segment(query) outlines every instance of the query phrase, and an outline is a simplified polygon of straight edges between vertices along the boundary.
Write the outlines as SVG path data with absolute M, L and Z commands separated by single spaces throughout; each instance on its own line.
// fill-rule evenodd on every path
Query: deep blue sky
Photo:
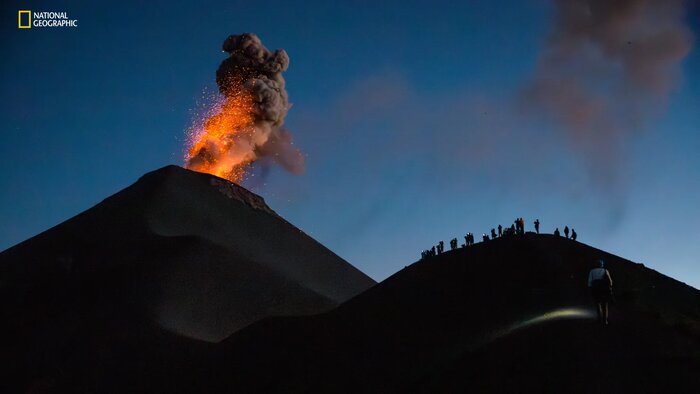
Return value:
M 529 229 L 537 216 L 546 232 L 567 224 L 577 229 L 581 241 L 642 263 L 700 289 L 700 95 L 700 56 L 695 46 L 682 65 L 682 81 L 669 99 L 666 110 L 625 141 L 616 192 L 605 191 L 589 181 L 582 161 L 551 125 L 542 125 L 512 110 L 514 98 L 532 74 L 551 22 L 552 6 L 547 0 L 526 1 L 394 2 L 279 2 L 197 1 L 188 6 L 169 1 L 136 2 L 56 1 L 4 2 L 2 6 L 0 81 L 0 167 L 0 249 L 5 249 L 84 210 L 135 181 L 142 174 L 170 163 L 181 164 L 185 133 L 204 89 L 214 90 L 214 72 L 224 56 L 220 50 L 223 39 L 231 33 L 256 32 L 269 49 L 284 48 L 292 59 L 286 83 L 293 106 L 285 123 L 307 156 L 307 172 L 299 178 L 274 169 L 265 185 L 252 185 L 273 209 L 378 281 L 417 259 L 421 249 L 470 231 L 478 235 L 501 223 L 509 225 L 516 216 L 524 216 Z M 17 9 L 66 11 L 80 22 L 78 29 L 16 29 Z M 698 36 L 699 13 L 696 5 L 688 17 L 691 27 Z

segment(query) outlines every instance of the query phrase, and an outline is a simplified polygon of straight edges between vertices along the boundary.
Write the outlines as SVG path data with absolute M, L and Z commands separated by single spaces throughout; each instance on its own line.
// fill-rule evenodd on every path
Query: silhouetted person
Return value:
M 518 234 L 524 234 L 524 219 L 522 218 L 517 218 L 515 221 L 515 233 Z
M 571 230 L 571 239 L 575 241 L 576 241 L 577 238 L 577 234 L 573 228 Z
M 450 242 L 450 246 L 451 250 L 453 250 L 457 249 L 458 243 L 457 239 L 455 238 L 453 238 Z
M 588 286 L 590 289 L 592 297 L 596 307 L 599 323 L 603 325 L 608 325 L 608 305 L 612 300 L 612 280 L 609 272 L 605 269 L 603 260 L 598 260 L 597 264 L 597 268 L 592 269 L 589 273 L 588 280 Z
M 496 231 L 493 227 L 491 230 L 491 238 L 494 239 L 496 238 Z
M 568 226 L 565 226 L 564 231 L 565 237 L 568 238 L 569 238 L 569 230 Z
M 536 219 L 534 223 L 535 229 L 537 234 L 539 234 L 539 226 L 540 224 L 539 219 Z
M 436 254 L 436 249 L 434 245 L 430 250 L 430 254 L 431 256 L 435 256 Z
M 444 249 L 444 243 L 443 241 L 439 241 L 438 246 L 438 254 L 439 254 L 443 253 Z
M 498 237 L 502 237 L 502 229 L 503 229 L 501 225 L 499 223 L 498 228 Z
M 560 236 L 560 233 L 558 228 L 556 228 L 554 232 L 555 237 L 556 236 Z

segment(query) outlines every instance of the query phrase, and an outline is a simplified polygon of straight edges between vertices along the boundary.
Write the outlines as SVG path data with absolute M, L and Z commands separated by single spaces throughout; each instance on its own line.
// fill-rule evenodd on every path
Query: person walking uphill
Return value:
M 596 307 L 599 323 L 604 326 L 608 325 L 608 305 L 612 300 L 612 285 L 613 283 L 609 271 L 605 269 L 603 260 L 598 260 L 597 267 L 592 269 L 589 273 L 588 280 L 588 286 L 591 292 L 592 297 Z

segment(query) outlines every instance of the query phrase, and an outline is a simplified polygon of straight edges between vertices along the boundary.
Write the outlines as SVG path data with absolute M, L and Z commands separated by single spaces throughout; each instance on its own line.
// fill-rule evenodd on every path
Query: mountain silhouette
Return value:
M 47 359 L 72 352 L 71 346 L 83 336 L 86 341 L 99 331 L 114 334 L 119 330 L 130 333 L 169 331 L 176 335 L 215 343 L 244 327 L 267 316 L 312 314 L 328 310 L 375 284 L 373 280 L 289 223 L 268 207 L 262 198 L 227 180 L 173 166 L 168 166 L 143 176 L 137 182 L 82 213 L 0 254 L 0 284 L 3 342 L 17 353 Z M 50 338 L 51 348 L 37 349 Z
M 489 241 L 419 261 L 330 312 L 311 317 L 266 319 L 228 337 L 200 380 L 215 391 L 233 387 L 239 392 L 578 392 L 696 392 L 700 378 L 700 291 L 643 266 L 566 238 L 528 233 Z M 587 274 L 598 258 L 603 258 L 613 278 L 616 297 L 607 327 L 598 326 L 587 287 Z
M 0 336 L 5 364 L 0 380 L 1 392 L 156 392 L 160 393 L 225 392 L 249 393 L 555 392 L 697 392 L 700 376 L 700 291 L 646 267 L 561 236 L 531 234 L 508 236 L 448 252 L 413 263 L 378 284 L 280 218 L 258 196 L 218 178 L 171 166 L 143 176 L 137 183 L 70 220 L 0 254 L 3 327 Z M 602 258 L 612 276 L 616 298 L 607 328 L 597 324 L 587 286 L 588 271 Z

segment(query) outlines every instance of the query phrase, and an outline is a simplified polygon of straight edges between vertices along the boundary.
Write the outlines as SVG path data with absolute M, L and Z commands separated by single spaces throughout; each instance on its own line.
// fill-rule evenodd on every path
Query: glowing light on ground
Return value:
M 507 331 L 510 332 L 544 322 L 562 319 L 592 319 L 596 318 L 596 313 L 588 309 L 578 308 L 564 308 L 551 311 L 543 314 L 520 322 L 510 327 Z
M 536 325 L 558 320 L 571 319 L 596 319 L 597 317 L 595 311 L 586 308 L 578 307 L 569 307 L 552 310 L 536 316 L 517 322 L 506 328 L 492 332 L 491 335 L 487 335 L 487 339 L 479 345 L 483 345 L 520 330 Z

